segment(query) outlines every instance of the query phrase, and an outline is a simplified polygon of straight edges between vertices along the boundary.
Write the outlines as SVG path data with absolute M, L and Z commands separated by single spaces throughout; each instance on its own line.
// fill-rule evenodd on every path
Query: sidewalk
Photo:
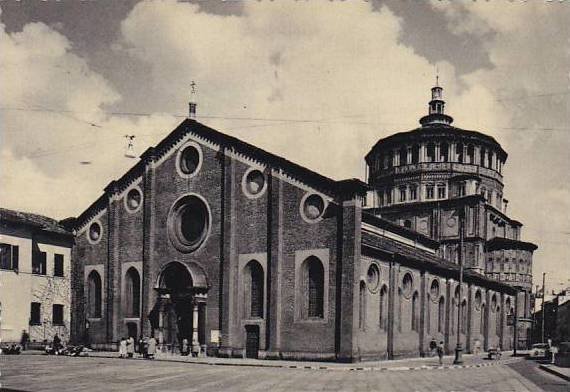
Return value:
M 570 381 L 570 368 L 565 368 L 557 366 L 553 364 L 543 364 L 539 365 L 540 369 L 555 375 L 567 381 Z
M 437 357 L 413 358 L 394 360 L 362 362 L 358 363 L 314 362 L 301 361 L 267 360 L 232 358 L 206 357 L 197 358 L 191 357 L 184 357 L 177 354 L 163 353 L 157 353 L 155 361 L 163 361 L 216 366 L 241 366 L 296 369 L 325 370 L 352 371 L 401 371 L 447 369 L 457 369 L 498 365 L 514 362 L 523 359 L 519 357 L 512 357 L 512 352 L 503 352 L 503 360 L 486 360 L 486 353 L 476 357 L 471 354 L 463 355 L 463 365 L 453 365 L 454 355 L 445 356 L 441 367 Z M 113 358 L 120 359 L 117 352 L 95 352 L 89 352 L 89 357 L 102 358 Z M 129 360 L 146 360 L 136 357 Z

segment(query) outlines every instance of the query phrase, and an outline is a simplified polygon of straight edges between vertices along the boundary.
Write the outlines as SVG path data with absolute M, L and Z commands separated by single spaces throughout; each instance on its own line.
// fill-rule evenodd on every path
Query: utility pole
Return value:
M 459 266 L 460 267 L 459 274 L 459 299 L 457 304 L 458 308 L 457 333 L 457 344 L 456 344 L 454 364 L 463 364 L 462 355 L 463 350 L 461 340 L 461 320 L 462 316 L 461 312 L 462 294 L 463 275 L 464 243 L 464 207 L 461 207 L 459 214 L 459 232 L 460 240 L 458 256 Z
M 544 272 L 543 271 L 543 275 L 542 294 L 542 319 L 541 336 L 542 338 L 541 343 L 545 343 L 545 309 L 544 305 L 545 297 L 545 277 L 546 273 Z

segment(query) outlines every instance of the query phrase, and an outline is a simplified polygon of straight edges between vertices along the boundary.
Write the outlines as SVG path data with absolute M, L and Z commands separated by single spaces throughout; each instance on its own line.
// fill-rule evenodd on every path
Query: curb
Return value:
M 306 365 L 263 363 L 216 362 L 210 361 L 206 362 L 198 361 L 184 361 L 169 359 L 155 359 L 155 361 L 188 364 L 215 366 L 228 366 L 247 367 L 270 368 L 276 368 L 302 370 L 316 370 L 339 371 L 369 371 L 392 372 L 409 371 L 432 370 L 464 369 L 473 368 L 479 368 L 507 364 L 517 362 L 521 360 L 520 358 L 512 358 L 504 360 L 464 365 L 426 365 L 410 367 L 410 366 L 387 367 L 361 366 L 353 366 L 349 367 L 339 366 L 317 365 Z M 81 357 L 84 358 L 105 358 L 122 359 L 114 356 L 100 356 L 95 356 Z M 135 358 L 131 360 L 146 360 L 141 358 Z
M 547 372 L 557 376 L 567 381 L 570 381 L 570 376 L 564 374 L 559 372 L 555 369 L 548 365 L 541 364 L 540 366 L 539 364 L 539 368 Z

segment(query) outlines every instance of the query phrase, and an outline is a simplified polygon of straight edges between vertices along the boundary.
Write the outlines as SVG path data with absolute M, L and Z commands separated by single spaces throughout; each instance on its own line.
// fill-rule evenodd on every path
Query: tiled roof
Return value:
M 366 232 L 362 232 L 362 245 L 371 249 L 379 251 L 394 256 L 400 262 L 404 261 L 414 265 L 418 268 L 422 267 L 458 279 L 459 273 L 459 266 L 437 256 L 431 254 L 425 251 L 389 238 L 379 236 Z M 487 287 L 498 288 L 512 292 L 515 290 L 510 286 L 468 269 L 464 269 L 464 281 L 480 284 Z
M 60 234 L 71 235 L 71 233 L 64 228 L 57 220 L 41 215 L 31 213 L 0 208 L 0 222 L 7 222 L 25 225 L 45 231 Z

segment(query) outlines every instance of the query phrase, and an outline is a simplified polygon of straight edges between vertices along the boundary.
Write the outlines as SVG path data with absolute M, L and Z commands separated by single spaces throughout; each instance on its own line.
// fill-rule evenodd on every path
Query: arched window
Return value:
M 307 272 L 307 280 L 306 284 L 308 289 L 307 293 L 308 297 L 307 300 L 308 310 L 307 314 L 309 318 L 323 318 L 324 314 L 324 271 L 322 263 L 315 257 L 310 257 L 305 261 Z
M 402 290 L 400 287 L 398 290 L 398 322 L 397 324 L 398 332 L 402 332 L 402 307 L 403 295 Z
M 380 327 L 383 331 L 387 329 L 387 321 L 388 301 L 387 288 L 385 285 L 381 287 L 380 294 L 380 300 L 379 319 L 379 323 Z
M 94 270 L 88 276 L 88 282 L 87 286 L 88 290 L 88 303 L 87 316 L 90 318 L 100 318 L 102 313 L 102 281 L 100 276 L 98 272 Z
M 438 331 L 439 333 L 443 333 L 444 331 L 445 317 L 445 300 L 443 296 L 441 296 L 438 305 Z
M 140 317 L 140 277 L 138 272 L 133 266 L 127 270 L 125 277 L 125 313 L 126 317 Z
M 464 300 L 461 304 L 461 333 L 466 334 L 467 328 L 468 319 L 467 306 L 467 302 Z
M 419 326 L 418 313 L 419 315 L 418 308 L 418 293 L 417 291 L 413 293 L 412 300 L 412 305 L 411 326 L 411 330 L 414 331 L 419 331 Z
M 249 308 L 247 313 L 250 318 L 264 318 L 264 274 L 263 269 L 259 262 L 252 260 L 246 265 L 245 277 L 246 281 L 244 286 L 246 287 L 246 306 Z
M 359 295 L 359 328 L 361 329 L 365 329 L 366 321 L 366 283 L 363 281 L 360 282 Z
M 495 316 L 496 314 L 496 335 L 500 335 L 501 331 L 501 327 L 502 327 L 500 311 L 500 306 L 497 306 Z

